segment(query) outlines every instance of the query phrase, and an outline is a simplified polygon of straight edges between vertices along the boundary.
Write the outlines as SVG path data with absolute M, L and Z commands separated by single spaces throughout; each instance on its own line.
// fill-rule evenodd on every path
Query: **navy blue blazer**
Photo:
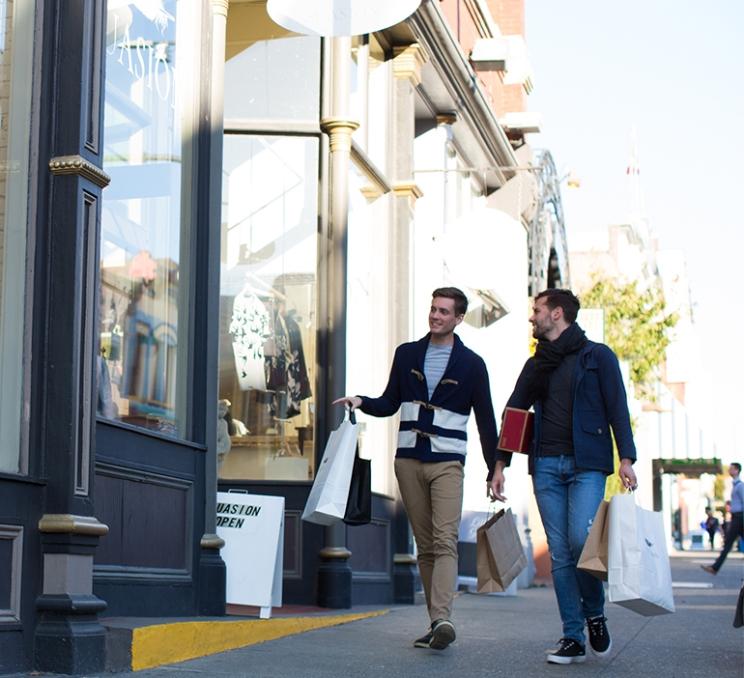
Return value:
M 446 368 L 430 399 L 424 371 L 424 361 L 430 338 L 428 334 L 420 340 L 402 344 L 396 350 L 388 383 L 382 395 L 378 398 L 362 397 L 361 411 L 371 415 L 381 417 L 393 415 L 400 409 L 400 420 L 396 456 L 417 459 L 425 462 L 456 461 L 464 463 L 467 445 L 467 424 L 471 409 L 475 414 L 483 455 L 489 470 L 488 479 L 492 474 L 498 437 L 490 390 L 488 373 L 483 359 L 465 346 L 459 337 L 455 334 L 453 348 Z
M 589 341 L 580 351 L 576 361 L 573 384 L 573 409 L 572 426 L 574 450 L 577 468 L 587 470 L 598 470 L 609 474 L 613 472 L 613 445 L 610 430 L 614 436 L 620 459 L 636 460 L 636 452 L 627 404 L 627 397 L 617 357 L 611 349 L 604 344 Z M 534 433 L 530 457 L 530 469 L 540 441 L 541 423 L 541 401 L 532 402 L 528 394 L 528 384 L 535 367 L 535 359 L 530 357 L 525 364 L 506 406 L 528 409 L 534 405 L 535 414 Z M 511 460 L 511 453 L 497 449 L 496 459 L 504 461 L 508 467 Z

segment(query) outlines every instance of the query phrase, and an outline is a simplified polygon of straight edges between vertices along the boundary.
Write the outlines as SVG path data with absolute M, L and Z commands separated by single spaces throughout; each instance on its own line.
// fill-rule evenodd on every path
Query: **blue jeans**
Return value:
M 534 459 L 533 484 L 537 503 L 546 534 L 551 557 L 553 581 L 563 628 L 563 636 L 585 644 L 584 625 L 585 619 L 603 615 L 604 593 L 602 581 L 575 567 L 579 558 L 595 515 L 604 495 L 606 479 L 604 472 L 576 470 L 574 456 L 557 456 L 553 457 L 538 457 Z

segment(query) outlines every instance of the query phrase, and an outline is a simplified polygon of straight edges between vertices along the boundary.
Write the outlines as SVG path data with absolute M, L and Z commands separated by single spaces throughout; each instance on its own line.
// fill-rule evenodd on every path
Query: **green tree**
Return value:
M 630 378 L 638 398 L 655 401 L 655 385 L 659 375 L 659 368 L 664 363 L 666 349 L 670 342 L 669 333 L 679 319 L 676 313 L 668 313 L 662 291 L 655 286 L 642 290 L 637 282 L 621 283 L 605 279 L 595 279 L 589 291 L 581 295 L 582 306 L 586 308 L 602 308 L 605 316 L 605 342 L 615 352 L 619 359 L 628 363 L 630 370 Z
M 664 297 L 660 289 L 653 287 L 641 291 L 637 282 L 623 283 L 605 279 L 595 279 L 589 291 L 581 295 L 582 306 L 586 308 L 601 308 L 605 313 L 605 341 L 620 359 L 629 364 L 630 378 L 637 396 L 647 400 L 655 401 L 655 384 L 659 377 L 659 369 L 664 361 L 666 349 L 670 342 L 669 333 L 677 321 L 677 314 L 666 312 Z M 607 477 L 605 499 L 624 491 L 617 472 L 619 465 L 615 447 L 614 462 L 614 473 Z

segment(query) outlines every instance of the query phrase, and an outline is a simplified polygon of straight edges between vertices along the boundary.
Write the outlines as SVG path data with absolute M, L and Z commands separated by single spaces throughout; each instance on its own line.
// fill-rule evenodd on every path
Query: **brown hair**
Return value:
M 455 314 L 458 316 L 463 315 L 467 312 L 468 304 L 467 296 L 458 288 L 454 287 L 443 287 L 435 289 L 432 293 L 432 298 L 440 297 L 452 299 L 454 300 Z

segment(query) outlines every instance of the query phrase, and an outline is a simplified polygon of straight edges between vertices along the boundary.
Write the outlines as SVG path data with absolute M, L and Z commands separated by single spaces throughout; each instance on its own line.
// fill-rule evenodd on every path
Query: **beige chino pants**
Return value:
M 418 551 L 418 563 L 428 609 L 431 620 L 450 619 L 458 565 L 457 544 L 462 505 L 464 468 L 460 462 L 452 461 L 425 463 L 414 459 L 396 458 L 394 464 L 402 499 L 412 527 Z

